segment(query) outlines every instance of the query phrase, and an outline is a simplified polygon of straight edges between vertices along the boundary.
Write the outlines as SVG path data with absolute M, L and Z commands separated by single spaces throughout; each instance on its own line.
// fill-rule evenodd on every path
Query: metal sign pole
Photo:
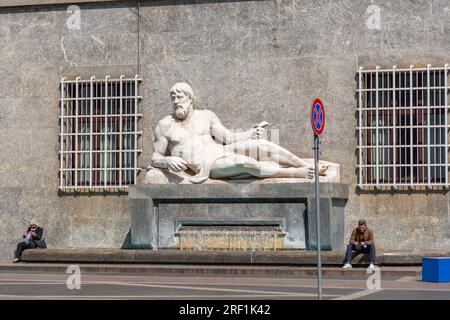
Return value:
M 325 125 L 325 110 L 322 101 L 318 98 L 314 101 L 311 113 L 311 118 L 312 128 L 314 132 L 314 143 L 315 175 L 315 187 L 316 209 L 316 233 L 317 255 L 317 264 L 318 268 L 317 272 L 318 282 L 318 299 L 321 300 L 322 298 L 322 278 L 321 261 L 320 222 L 320 203 L 319 180 L 319 148 L 320 142 L 319 137 L 322 133 L 324 129 Z
M 319 137 L 316 133 L 314 136 L 314 145 L 315 153 L 314 151 L 315 165 L 315 186 L 316 208 L 316 235 L 317 243 L 317 264 L 318 268 L 317 272 L 318 286 L 318 299 L 321 300 L 322 298 L 322 282 L 321 259 L 321 254 L 320 231 L 320 207 L 319 184 Z

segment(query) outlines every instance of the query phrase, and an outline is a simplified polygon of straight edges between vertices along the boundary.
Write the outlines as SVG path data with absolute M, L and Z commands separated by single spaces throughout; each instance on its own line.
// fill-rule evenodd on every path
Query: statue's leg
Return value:
M 253 176 L 261 178 L 277 177 L 282 178 L 305 178 L 312 179 L 314 175 L 314 169 L 307 167 L 298 167 L 284 168 L 274 163 L 269 163 L 259 162 L 253 158 L 241 155 L 231 155 L 214 161 L 211 167 L 210 177 L 214 179 L 228 178 L 249 176 Z
M 309 164 L 286 149 L 282 147 L 264 139 L 250 139 L 252 140 L 239 141 L 229 145 L 225 146 L 226 150 L 238 154 L 247 156 L 259 161 L 269 161 L 277 163 L 282 166 L 295 167 L 309 167 Z

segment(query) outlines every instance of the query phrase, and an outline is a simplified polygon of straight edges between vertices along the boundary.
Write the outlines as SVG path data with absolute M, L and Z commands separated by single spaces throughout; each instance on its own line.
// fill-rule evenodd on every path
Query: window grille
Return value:
M 141 133 L 138 129 L 138 119 L 142 116 L 139 112 L 139 100 L 143 98 L 138 93 L 139 83 L 143 80 L 136 76 L 132 78 L 126 78 L 122 76 L 118 79 L 111 79 L 108 75 L 103 79 L 96 79 L 92 77 L 88 80 L 82 80 L 79 76 L 74 80 L 61 79 L 60 86 L 60 191 L 125 191 L 128 185 L 135 184 L 138 172 L 137 161 L 138 153 L 142 152 L 138 148 L 138 137 Z
M 395 65 L 392 69 L 383 70 L 378 67 L 374 70 L 364 70 L 361 66 L 358 71 L 357 102 L 358 118 L 358 153 L 357 158 L 358 186 L 363 188 L 368 187 L 382 188 L 384 187 L 395 188 L 403 186 L 410 188 L 425 187 L 423 188 L 448 187 L 448 79 L 448 64 L 443 67 L 435 68 L 430 65 L 424 68 L 397 69 Z

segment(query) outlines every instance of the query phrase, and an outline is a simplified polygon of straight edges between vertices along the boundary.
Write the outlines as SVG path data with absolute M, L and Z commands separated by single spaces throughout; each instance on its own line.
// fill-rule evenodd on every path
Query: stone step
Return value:
M 78 264 L 82 273 L 123 274 L 153 276 L 201 276 L 224 276 L 231 275 L 265 276 L 317 276 L 317 267 L 281 266 L 260 266 L 238 265 L 165 265 L 154 264 L 150 265 L 142 264 Z M 4 263 L 0 265 L 0 273 L 10 272 L 16 273 L 58 273 L 65 274 L 70 263 Z M 354 276 L 367 278 L 369 274 L 366 268 L 362 267 L 357 267 L 347 270 L 337 267 L 324 267 L 321 274 L 326 277 Z M 419 279 L 421 274 L 421 267 L 388 267 L 380 267 L 383 277 L 414 277 Z
M 317 256 L 315 251 L 286 250 L 280 251 L 206 251 L 180 250 L 127 250 L 112 248 L 66 248 L 64 249 L 44 249 L 26 250 L 23 254 L 23 261 L 29 262 L 60 263 L 64 262 L 77 263 L 136 263 L 159 264 L 224 264 L 257 265 L 315 266 L 317 263 Z M 441 257 L 450 256 L 450 252 L 438 251 L 428 252 L 378 252 L 376 264 L 381 266 L 396 265 L 420 265 L 423 257 Z M 344 252 L 328 251 L 323 251 L 321 255 L 322 265 L 337 266 L 343 263 Z M 368 263 L 368 255 L 359 255 L 352 261 L 355 265 Z

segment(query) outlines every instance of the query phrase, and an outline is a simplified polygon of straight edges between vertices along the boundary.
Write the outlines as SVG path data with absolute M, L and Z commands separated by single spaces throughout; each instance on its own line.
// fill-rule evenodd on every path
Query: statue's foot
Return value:
M 310 167 L 303 167 L 299 168 L 296 168 L 296 177 L 300 178 L 313 179 L 314 177 L 314 168 Z

